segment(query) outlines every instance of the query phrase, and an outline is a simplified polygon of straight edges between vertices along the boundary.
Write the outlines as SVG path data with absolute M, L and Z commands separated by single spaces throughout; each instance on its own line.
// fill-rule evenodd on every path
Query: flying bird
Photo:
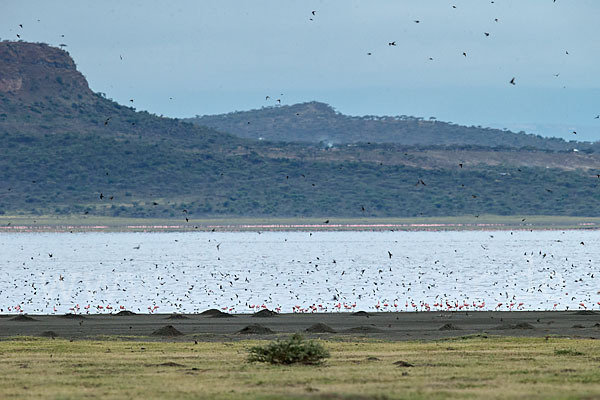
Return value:
M 311 12 L 314 17 L 316 15 L 316 11 L 312 10 L 314 11 Z
M 490 35 L 490 33 L 486 32 L 484 32 L 484 35 L 487 37 L 491 36 Z
M 389 42 L 388 45 L 391 46 L 396 46 L 396 41 L 391 41 L 393 42 Z
M 509 83 L 513 85 L 516 85 L 515 81 L 515 77 L 513 77 L 510 81 Z
M 461 53 L 464 54 L 462 55 L 466 57 L 467 55 L 467 53 L 466 52 Z

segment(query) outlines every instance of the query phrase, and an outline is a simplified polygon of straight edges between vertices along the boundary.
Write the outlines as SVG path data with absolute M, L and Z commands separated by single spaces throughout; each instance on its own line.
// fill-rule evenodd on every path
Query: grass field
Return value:
M 0 399 L 25 398 L 72 399 L 86 398 L 203 399 L 380 399 L 513 398 L 534 399 L 563 398 L 600 398 L 600 342 L 591 339 L 474 337 L 427 342 L 324 341 L 323 345 L 331 352 L 331 357 L 320 366 L 278 366 L 251 364 L 246 361 L 247 349 L 258 341 L 205 343 L 181 342 L 150 342 L 122 340 L 75 341 L 20 337 L 0 342 Z M 400 367 L 393 364 L 400 360 L 410 363 L 413 367 Z

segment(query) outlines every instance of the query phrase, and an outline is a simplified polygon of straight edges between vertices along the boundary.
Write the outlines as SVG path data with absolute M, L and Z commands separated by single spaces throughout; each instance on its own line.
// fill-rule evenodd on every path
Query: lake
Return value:
M 247 313 L 266 307 L 283 312 L 329 312 L 362 310 L 383 311 L 459 310 L 538 310 L 600 308 L 600 236 L 597 230 L 545 231 L 338 232 L 261 232 L 127 233 L 0 233 L 0 313 L 24 312 L 38 314 L 77 312 L 104 313 L 126 309 L 136 312 L 170 312 L 193 313 L 216 307 L 234 313 Z

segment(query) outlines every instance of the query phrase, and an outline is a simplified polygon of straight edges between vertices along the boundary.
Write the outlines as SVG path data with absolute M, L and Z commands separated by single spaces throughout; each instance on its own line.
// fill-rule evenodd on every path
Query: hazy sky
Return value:
M 133 104 L 138 109 L 176 117 L 185 117 L 250 109 L 274 104 L 279 97 L 283 105 L 314 100 L 326 102 L 345 114 L 410 115 L 436 118 L 461 124 L 503 127 L 570 139 L 600 140 L 600 92 L 600 0 L 475 0 L 353 1 L 349 0 L 299 1 L 109 1 L 16 1 L 2 0 L 0 19 L 0 38 L 15 40 L 18 32 L 23 40 L 57 45 L 64 43 L 93 90 L 101 92 L 123 104 Z M 515 76 L 516 86 L 508 83 Z

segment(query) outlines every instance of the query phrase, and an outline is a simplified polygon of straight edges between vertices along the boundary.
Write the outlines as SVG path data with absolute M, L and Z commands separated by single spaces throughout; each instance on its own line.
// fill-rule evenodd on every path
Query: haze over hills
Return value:
M 266 107 L 261 109 L 217 115 L 206 115 L 188 119 L 188 121 L 246 138 L 288 142 L 303 142 L 337 144 L 365 142 L 380 143 L 395 143 L 412 146 L 470 146 L 516 148 L 530 148 L 546 150 L 567 151 L 574 149 L 600 151 L 600 142 L 595 143 L 571 141 L 555 138 L 545 138 L 541 136 L 480 127 L 467 127 L 437 120 L 433 117 L 426 119 L 404 115 L 398 116 L 376 116 L 370 115 L 359 117 L 345 115 L 337 112 L 329 105 L 314 101 L 300 104 Z
M 67 52 L 47 45 L 22 42 L 0 42 L 0 214 L 12 215 L 66 214 L 173 218 L 219 216 L 300 217 L 396 217 L 497 214 L 600 215 L 600 155 L 581 151 L 527 150 L 505 147 L 490 148 L 479 144 L 357 144 L 328 147 L 315 143 L 288 143 L 250 140 L 179 120 L 161 117 L 118 104 L 101 94 L 93 93 Z

